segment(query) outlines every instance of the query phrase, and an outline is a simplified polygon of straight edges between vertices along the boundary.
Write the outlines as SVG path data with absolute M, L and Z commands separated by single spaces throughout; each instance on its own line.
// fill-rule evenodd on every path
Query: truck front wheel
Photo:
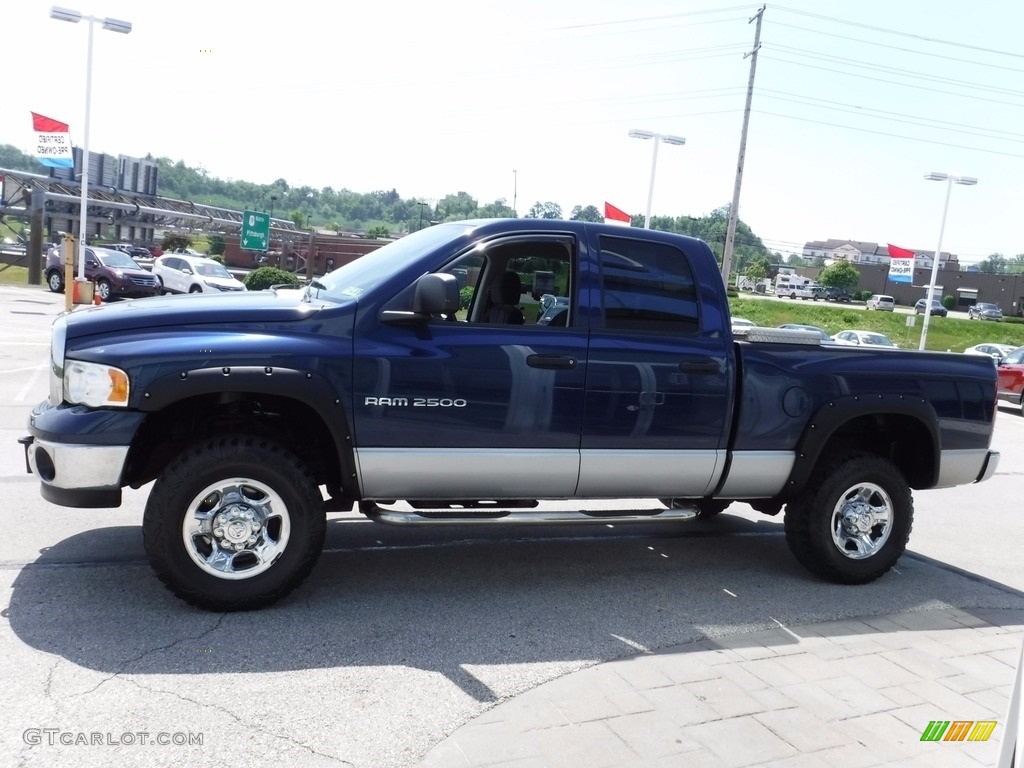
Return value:
M 266 606 L 287 595 L 310 573 L 324 544 L 325 524 L 322 495 L 308 468 L 286 448 L 256 436 L 208 439 L 184 452 L 158 476 L 147 502 L 143 523 L 143 539 L 148 558 L 158 577 L 176 595 L 197 607 L 218 611 L 247 610 Z
M 788 545 L 798 560 L 812 572 L 837 583 L 860 584 L 873 581 L 888 571 L 904 552 L 912 528 L 913 504 L 910 488 L 899 469 L 887 459 L 869 453 L 855 453 L 822 461 L 801 497 L 786 505 L 785 530 Z

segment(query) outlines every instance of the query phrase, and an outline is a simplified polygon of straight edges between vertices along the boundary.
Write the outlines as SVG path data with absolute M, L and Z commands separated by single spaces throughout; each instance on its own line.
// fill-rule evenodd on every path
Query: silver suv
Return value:
M 893 297 L 888 295 L 874 294 L 866 301 L 866 309 L 871 310 L 890 311 L 894 311 L 895 305 L 895 301 Z

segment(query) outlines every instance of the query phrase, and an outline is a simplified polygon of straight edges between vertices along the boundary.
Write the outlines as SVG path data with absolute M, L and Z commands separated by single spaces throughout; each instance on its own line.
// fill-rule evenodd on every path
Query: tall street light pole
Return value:
M 934 172 L 930 172 L 923 177 L 928 180 L 941 181 L 947 181 L 947 188 L 941 221 L 938 243 L 934 256 L 933 261 L 919 346 L 919 350 L 925 350 L 928 329 L 934 298 L 937 274 L 941 251 L 944 231 L 952 187 L 953 183 L 963 185 L 977 185 L 977 178 Z
M 79 237 L 78 281 L 85 281 L 85 249 L 87 237 L 87 218 L 89 171 L 90 160 L 89 151 L 93 41 L 94 23 L 98 21 L 107 30 L 124 34 L 131 33 L 132 23 L 111 18 L 102 18 L 83 14 L 79 11 L 53 6 L 49 14 L 51 18 L 72 23 L 77 23 L 84 19 L 88 22 L 88 31 L 85 104 L 83 133 Z
M 654 143 L 648 195 L 644 228 L 650 229 L 652 205 L 659 143 L 663 142 L 673 145 L 685 145 L 686 138 L 670 135 L 665 135 L 638 129 L 632 129 L 627 133 L 630 137 L 642 139 L 653 139 Z
M 514 185 L 513 200 L 513 204 L 512 208 L 516 218 L 518 217 L 517 210 L 517 170 L 513 168 Z

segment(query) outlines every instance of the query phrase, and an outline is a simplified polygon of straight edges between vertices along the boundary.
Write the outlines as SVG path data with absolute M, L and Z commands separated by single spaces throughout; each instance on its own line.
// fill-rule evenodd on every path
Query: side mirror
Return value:
M 457 311 L 460 303 L 458 279 L 451 273 L 432 273 L 421 276 L 417 281 L 413 298 L 413 312 L 421 314 L 431 315 L 450 314 Z
M 427 322 L 432 318 L 443 314 L 450 315 L 458 310 L 460 303 L 458 279 L 450 273 L 430 273 L 421 276 L 415 283 L 412 304 L 412 311 L 386 310 L 381 313 L 380 319 L 385 322 L 404 324 L 413 324 Z
M 183 274 L 190 275 L 194 274 L 193 273 L 188 267 L 186 267 L 181 270 Z

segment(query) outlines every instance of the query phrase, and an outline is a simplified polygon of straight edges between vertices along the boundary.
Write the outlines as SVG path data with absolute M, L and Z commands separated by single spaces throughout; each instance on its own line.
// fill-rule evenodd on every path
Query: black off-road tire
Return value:
M 800 498 L 787 504 L 784 525 L 788 546 L 798 561 L 815 574 L 834 582 L 844 584 L 861 584 L 871 582 L 889 571 L 904 552 L 911 532 L 913 520 L 913 502 L 910 488 L 901 472 L 891 461 L 873 454 L 855 452 L 827 458 L 822 460 Z M 866 502 L 887 511 L 889 522 L 885 535 L 881 525 L 872 528 L 859 538 L 848 534 L 839 522 L 843 510 L 855 511 L 858 489 Z M 857 541 L 868 544 L 862 555 L 855 547 Z M 846 547 L 841 547 L 837 538 L 846 542 Z
M 143 539 L 149 562 L 162 582 L 177 596 L 198 607 L 215 611 L 240 611 L 265 607 L 286 596 L 308 576 L 322 551 L 326 527 L 322 496 L 311 472 L 291 451 L 269 440 L 253 436 L 213 438 L 200 443 L 179 455 L 158 477 L 150 493 L 143 519 Z M 261 563 L 259 555 L 214 547 L 214 536 L 186 532 L 186 524 L 201 518 L 194 513 L 213 509 L 237 516 L 217 530 L 243 531 L 248 523 L 237 510 L 271 510 L 272 522 L 260 533 L 251 533 L 257 541 L 250 549 L 270 554 Z M 229 503 L 231 488 L 243 489 L 241 502 Z M 208 553 L 221 554 L 219 565 Z M 245 567 L 252 568 L 254 575 L 245 575 Z M 240 570 L 232 570 L 237 562 L 244 564 Z M 245 565 L 247 558 L 258 565 Z

